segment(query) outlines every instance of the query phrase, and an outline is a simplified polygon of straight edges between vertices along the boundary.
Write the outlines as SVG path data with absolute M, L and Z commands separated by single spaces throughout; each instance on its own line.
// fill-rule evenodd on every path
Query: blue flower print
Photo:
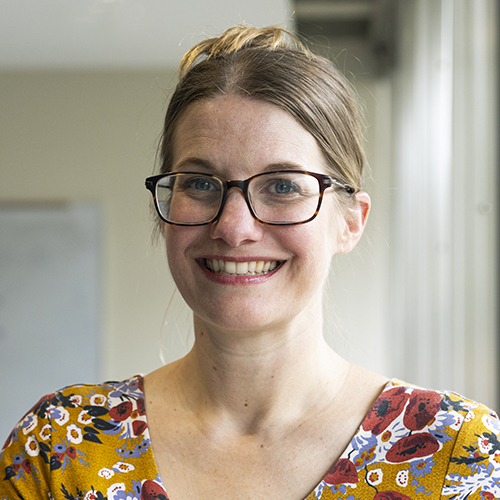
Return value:
M 432 468 L 435 464 L 435 462 L 432 457 L 426 459 L 421 461 L 416 461 L 410 464 L 410 471 L 414 477 L 419 478 L 424 477 L 431 472 Z

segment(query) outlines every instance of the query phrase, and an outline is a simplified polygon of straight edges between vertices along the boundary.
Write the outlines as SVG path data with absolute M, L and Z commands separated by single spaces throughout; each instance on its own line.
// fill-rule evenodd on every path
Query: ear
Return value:
M 371 206 L 371 200 L 369 196 L 366 192 L 360 191 L 355 196 L 356 200 L 356 204 L 353 208 L 348 208 L 344 216 L 345 226 L 339 240 L 339 246 L 337 250 L 337 253 L 345 254 L 350 252 L 356 245 L 360 239 L 364 231 L 370 210 Z

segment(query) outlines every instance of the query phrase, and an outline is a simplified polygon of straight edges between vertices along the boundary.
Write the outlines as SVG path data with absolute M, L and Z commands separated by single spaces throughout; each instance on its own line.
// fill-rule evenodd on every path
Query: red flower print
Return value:
M 405 392 L 405 387 L 395 387 L 384 392 L 377 400 L 366 416 L 362 424 L 363 429 L 369 431 L 376 435 L 381 434 L 402 411 L 410 395 Z
M 129 417 L 132 412 L 132 406 L 133 408 L 132 402 L 126 401 L 110 409 L 109 414 L 112 419 L 116 421 L 124 421 Z
M 141 490 L 141 500 L 153 500 L 157 499 L 162 500 L 168 500 L 168 497 L 165 491 L 161 485 L 155 482 L 150 480 L 146 480 L 143 484 Z
M 400 493 L 393 491 L 388 491 L 390 490 L 386 491 L 378 492 L 373 498 L 373 500 L 412 500 L 411 498 L 401 493 Z
M 32 469 L 30 461 L 27 459 L 23 461 L 22 464 L 21 464 L 26 473 L 31 473 Z
M 66 449 L 65 454 L 72 459 L 76 458 L 77 450 L 72 446 L 71 446 Z
M 147 422 L 137 420 L 132 423 L 132 428 L 135 436 L 139 436 L 144 433 L 147 427 Z
M 486 499 L 487 500 L 495 500 L 495 497 L 493 493 L 489 492 L 482 492 L 482 497 Z
M 419 458 L 429 456 L 439 450 L 439 443 L 430 433 L 420 433 L 404 437 L 396 442 L 388 451 L 385 458 L 390 462 L 395 463 L 400 463 L 408 461 L 414 458 Z
M 441 401 L 441 397 L 437 392 L 425 390 L 415 390 L 411 395 L 409 403 L 406 409 L 403 422 L 406 427 L 411 430 L 422 430 L 425 426 L 431 422 L 440 409 Z
M 143 398 L 139 398 L 137 401 L 137 410 L 140 416 L 145 415 L 145 403 Z
M 357 471 L 354 465 L 350 460 L 346 459 L 339 459 L 337 463 L 332 468 L 324 479 L 325 482 L 329 484 L 356 483 L 359 481 Z

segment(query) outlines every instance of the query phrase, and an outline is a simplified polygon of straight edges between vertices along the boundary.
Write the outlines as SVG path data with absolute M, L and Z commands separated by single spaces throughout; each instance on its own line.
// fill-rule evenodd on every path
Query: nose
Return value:
M 213 239 L 221 239 L 233 247 L 238 247 L 246 242 L 257 241 L 262 237 L 263 225 L 252 216 L 242 191 L 237 188 L 233 188 L 228 191 L 225 203 L 219 218 L 211 225 L 210 234 Z

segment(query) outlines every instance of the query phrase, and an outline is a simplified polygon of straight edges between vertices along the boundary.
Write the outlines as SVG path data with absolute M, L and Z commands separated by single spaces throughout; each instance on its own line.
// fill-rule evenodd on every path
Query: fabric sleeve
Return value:
M 0 454 L 0 500 L 13 499 L 48 499 L 50 491 L 50 457 L 51 427 L 49 419 L 44 413 L 44 409 L 48 404 L 50 397 L 46 396 L 35 405 L 16 426 L 8 438 Z
M 467 414 L 456 439 L 442 491 L 442 497 L 446 498 L 476 500 L 493 500 L 500 497 L 500 422 L 496 413 L 481 404 L 471 409 Z

